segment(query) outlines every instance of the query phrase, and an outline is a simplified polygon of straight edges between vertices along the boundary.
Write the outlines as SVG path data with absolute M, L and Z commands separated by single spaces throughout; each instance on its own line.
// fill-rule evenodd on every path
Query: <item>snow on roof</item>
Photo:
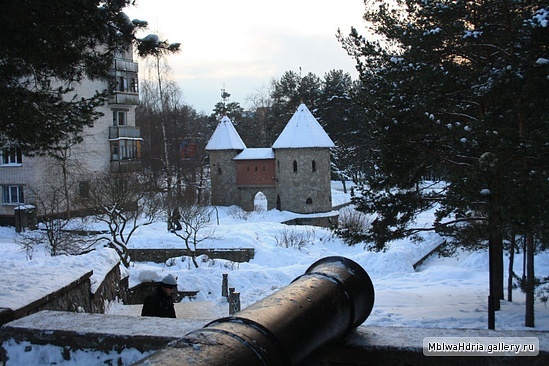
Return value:
M 227 116 L 223 116 L 207 144 L 205 148 L 206 151 L 211 150 L 242 150 L 246 148 L 246 147 L 235 128 L 231 121 Z
M 301 104 L 290 120 L 287 124 L 282 132 L 272 146 L 274 149 L 279 148 L 302 148 L 323 147 L 330 148 L 335 146 L 333 142 L 316 119 L 305 105 Z
M 274 151 L 270 148 L 246 148 L 236 156 L 233 160 L 255 160 L 270 159 L 274 159 Z

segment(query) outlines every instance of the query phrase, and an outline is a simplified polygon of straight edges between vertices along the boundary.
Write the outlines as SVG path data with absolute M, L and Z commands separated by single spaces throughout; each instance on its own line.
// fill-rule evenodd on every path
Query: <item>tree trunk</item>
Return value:
M 166 129 L 165 112 L 165 104 L 164 93 L 162 84 L 162 80 L 160 60 L 160 56 L 156 56 L 156 65 L 157 79 L 160 102 L 160 122 L 163 142 L 164 150 L 164 155 L 163 160 L 166 177 L 166 194 L 167 228 L 168 232 L 172 229 L 171 224 L 171 217 L 172 211 L 171 207 L 172 193 L 172 186 L 171 167 L 169 153 L 169 143 Z
M 525 283 L 526 279 L 527 257 L 526 258 L 527 248 L 527 243 L 526 236 L 525 236 L 521 239 L 523 240 L 522 245 L 523 243 L 523 264 L 522 277 L 522 282 Z
M 500 310 L 500 301 L 502 289 L 502 280 L 499 276 L 499 267 L 503 265 L 500 261 L 500 255 L 501 249 L 499 246 L 500 240 L 499 242 L 495 235 L 491 234 L 489 238 L 489 291 L 493 304 L 493 310 L 496 311 Z
M 496 310 L 500 310 L 499 300 L 504 299 L 504 266 L 503 243 L 503 239 L 500 233 L 497 233 L 494 238 L 494 246 L 495 244 L 494 257 L 495 264 L 494 269 L 496 278 L 495 283 L 495 291 L 496 299 L 498 299 L 496 306 Z
M 493 301 L 493 307 L 494 311 L 500 310 L 500 300 L 504 298 L 504 286 L 503 245 L 503 241 L 501 229 L 501 223 L 502 219 L 501 212 L 501 201 L 499 192 L 500 190 L 500 185 L 496 183 L 492 183 L 492 194 L 490 195 L 489 210 L 488 212 L 489 216 L 488 231 L 489 229 L 489 257 L 490 295 Z
M 510 244 L 509 259 L 508 272 L 507 293 L 507 299 L 510 303 L 511 302 L 513 301 L 512 297 L 513 285 L 513 273 L 514 259 L 515 253 L 516 239 L 514 234 L 512 234 L 511 237 Z
M 533 234 L 529 233 L 526 237 L 526 253 L 524 253 L 526 257 L 526 275 L 525 290 L 526 294 L 525 317 L 525 327 L 535 327 L 534 306 L 535 277 L 534 272 L 534 245 Z

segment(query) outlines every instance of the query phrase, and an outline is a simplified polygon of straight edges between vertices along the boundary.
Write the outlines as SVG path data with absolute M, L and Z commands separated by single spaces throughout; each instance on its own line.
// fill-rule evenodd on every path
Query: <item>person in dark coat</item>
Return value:
M 177 289 L 177 280 L 171 275 L 167 275 L 162 281 L 156 289 L 155 292 L 149 295 L 145 298 L 141 314 L 143 316 L 161 317 L 172 318 L 176 318 L 173 300 L 173 295 Z
M 180 212 L 178 208 L 175 208 L 173 211 L 171 218 L 171 223 L 170 225 L 172 233 L 174 231 L 178 231 L 182 230 L 182 227 L 180 222 L 181 216 Z

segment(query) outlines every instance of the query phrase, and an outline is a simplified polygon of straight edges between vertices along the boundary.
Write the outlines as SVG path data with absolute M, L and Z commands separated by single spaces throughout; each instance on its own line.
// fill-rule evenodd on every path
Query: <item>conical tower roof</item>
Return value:
M 330 148 L 335 146 L 333 142 L 316 119 L 305 105 L 306 104 L 301 104 L 296 111 L 272 146 L 273 149 L 282 148 L 312 148 L 317 147 L 326 148 Z
M 223 116 L 207 144 L 205 148 L 206 151 L 210 150 L 242 150 L 246 148 L 245 144 L 239 135 L 231 121 L 227 116 Z

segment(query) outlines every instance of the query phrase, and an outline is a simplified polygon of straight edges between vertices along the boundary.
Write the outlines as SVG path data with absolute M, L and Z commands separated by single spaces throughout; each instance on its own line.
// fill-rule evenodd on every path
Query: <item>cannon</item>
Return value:
M 189 333 L 180 340 L 140 361 L 137 365 L 179 365 L 238 365 L 261 366 L 298 365 L 322 346 L 338 341 L 351 330 L 363 323 L 371 313 L 375 297 L 372 281 L 364 269 L 354 261 L 343 257 L 334 256 L 321 259 L 312 264 L 303 275 L 299 276 L 287 286 L 231 316 L 214 320 L 203 327 Z

